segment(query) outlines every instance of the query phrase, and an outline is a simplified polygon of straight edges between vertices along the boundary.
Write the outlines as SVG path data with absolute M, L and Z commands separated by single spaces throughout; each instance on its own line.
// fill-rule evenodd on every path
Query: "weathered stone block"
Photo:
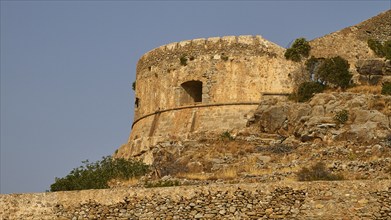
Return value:
M 363 75 L 382 75 L 383 73 L 383 68 L 385 64 L 383 60 L 381 59 L 367 59 L 363 60 L 358 60 L 356 64 L 356 66 L 357 72 Z

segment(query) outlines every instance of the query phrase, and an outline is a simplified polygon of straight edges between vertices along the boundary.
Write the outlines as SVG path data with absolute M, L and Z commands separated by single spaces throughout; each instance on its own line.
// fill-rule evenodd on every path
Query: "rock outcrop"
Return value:
M 356 64 L 356 69 L 359 74 L 359 80 L 361 84 L 370 85 L 378 85 L 381 83 L 386 82 L 390 82 L 391 80 L 391 61 L 389 60 L 385 60 L 381 58 L 375 58 L 371 59 L 368 59 L 358 60 Z
M 327 142 L 340 141 L 348 141 L 358 144 L 372 144 L 384 139 L 391 134 L 390 124 L 391 108 L 391 97 L 380 95 L 349 93 L 323 93 L 315 95 L 309 103 L 304 103 L 282 102 L 272 98 L 261 101 L 260 106 L 254 114 L 254 119 L 252 119 L 250 124 L 257 124 L 261 132 L 268 133 L 277 133 L 284 136 L 289 136 L 293 135 L 318 137 Z M 346 110 L 348 119 L 345 123 L 340 123 L 335 117 L 341 110 Z

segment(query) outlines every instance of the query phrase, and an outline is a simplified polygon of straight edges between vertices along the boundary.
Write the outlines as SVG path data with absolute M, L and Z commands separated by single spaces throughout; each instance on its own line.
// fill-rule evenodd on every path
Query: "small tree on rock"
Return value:
M 327 84 L 331 84 L 335 86 L 342 87 L 340 88 L 345 89 L 349 86 L 352 75 L 349 71 L 349 65 L 348 61 L 343 58 L 339 56 L 335 57 L 331 58 L 325 59 L 319 67 L 316 73 L 316 78 L 322 83 L 326 85 Z
M 299 38 L 295 40 L 291 47 L 287 49 L 284 55 L 286 59 L 291 60 L 297 62 L 301 61 L 302 57 L 308 57 L 311 48 L 308 42 L 305 38 Z

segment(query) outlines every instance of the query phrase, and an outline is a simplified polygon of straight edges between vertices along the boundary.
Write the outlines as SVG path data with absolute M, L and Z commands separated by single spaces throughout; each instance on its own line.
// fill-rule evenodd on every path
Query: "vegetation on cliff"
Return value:
M 314 82 L 313 81 L 309 82 L 305 82 L 299 85 L 299 87 L 297 93 L 297 101 L 302 102 L 308 101 L 308 100 L 312 98 L 314 94 L 319 93 L 321 93 L 325 88 L 326 87 L 322 84 L 318 82 Z
M 343 58 L 339 56 L 338 56 L 330 58 L 326 59 L 325 58 L 316 73 L 316 78 L 321 82 L 326 85 L 326 84 L 330 84 L 334 85 L 343 89 L 345 89 L 349 86 L 352 75 L 349 71 L 349 65 L 348 61 Z
M 348 121 L 349 117 L 349 113 L 348 111 L 344 109 L 344 110 L 339 111 L 335 113 L 334 120 L 336 123 L 340 125 L 340 124 L 344 124 Z
M 391 82 L 388 82 L 383 84 L 381 93 L 385 95 L 391 95 Z
M 345 89 L 349 87 L 351 83 L 352 75 L 349 71 L 349 65 L 348 61 L 343 58 L 339 56 L 329 58 L 320 58 L 312 57 L 308 59 L 305 63 L 306 69 L 303 71 L 305 75 L 299 78 L 298 86 L 295 93 L 291 94 L 291 99 L 295 100 L 299 102 L 303 102 L 307 101 L 312 98 L 314 94 L 323 92 L 327 87 L 336 87 L 340 88 Z
M 82 162 L 84 165 L 74 169 L 66 176 L 62 178 L 55 178 L 55 182 L 50 187 L 50 191 L 54 192 L 55 191 L 81 190 L 86 189 L 98 189 L 109 188 L 108 182 L 113 179 L 120 179 L 124 180 L 129 179 L 133 177 L 138 177 L 148 173 L 149 167 L 143 163 L 139 161 L 127 160 L 122 158 L 114 159 L 109 156 L 103 158 L 102 159 L 91 163 L 87 160 Z
M 287 49 L 284 55 L 286 59 L 291 60 L 297 62 L 302 61 L 300 60 L 304 57 L 308 57 L 310 52 L 311 48 L 308 42 L 305 38 L 299 38 L 295 40 L 291 47 Z
M 388 60 L 391 60 L 391 40 L 390 40 L 383 42 L 383 43 L 377 40 L 371 39 L 370 38 L 367 42 L 368 46 L 373 50 L 376 55 L 380 57 L 384 57 Z

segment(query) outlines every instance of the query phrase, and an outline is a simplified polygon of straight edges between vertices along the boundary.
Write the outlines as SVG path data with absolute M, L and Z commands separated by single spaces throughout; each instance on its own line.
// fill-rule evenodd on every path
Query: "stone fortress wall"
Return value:
M 136 156 L 143 152 L 152 144 L 162 140 L 172 139 L 173 136 L 184 135 L 194 132 L 220 132 L 245 127 L 249 114 L 256 109 L 263 95 L 285 95 L 292 92 L 292 78 L 290 74 L 300 65 L 284 58 L 285 49 L 258 36 L 228 36 L 203 39 L 198 39 L 169 44 L 155 49 L 145 54 L 138 62 L 136 78 L 136 90 L 135 117 L 128 142 L 119 149 L 116 156 L 125 157 Z
M 0 219 L 4 220 L 21 219 L 32 219 L 47 220 L 58 219 L 62 220 L 69 219 L 309 219 L 391 219 L 391 182 L 387 180 L 365 181 L 297 182 L 262 183 L 225 185 L 216 184 L 204 186 L 186 186 L 162 188 L 119 188 L 99 190 L 91 190 L 45 193 L 0 195 Z
M 203 132 L 210 132 L 219 133 L 245 127 L 249 115 L 255 110 L 263 95 L 281 95 L 292 92 L 294 85 L 294 78 L 305 69 L 304 62 L 296 63 L 285 59 L 284 54 L 286 49 L 264 39 L 260 36 L 227 36 L 204 39 L 197 39 L 168 44 L 155 49 L 142 56 L 137 65 L 136 84 L 136 100 L 135 119 L 132 125 L 132 130 L 127 143 L 120 147 L 115 156 L 128 158 L 133 156 L 137 156 L 149 151 L 149 147 L 161 141 L 172 140 L 176 138 L 183 138 L 192 133 Z M 358 24 L 310 41 L 311 49 L 310 56 L 325 57 L 341 56 L 349 62 L 353 80 L 357 84 L 368 83 L 364 70 L 370 68 L 373 63 L 377 64 L 379 74 L 373 77 L 375 83 L 391 81 L 391 64 L 377 57 L 367 44 L 367 39 L 374 39 L 382 41 L 391 40 L 391 9 Z

